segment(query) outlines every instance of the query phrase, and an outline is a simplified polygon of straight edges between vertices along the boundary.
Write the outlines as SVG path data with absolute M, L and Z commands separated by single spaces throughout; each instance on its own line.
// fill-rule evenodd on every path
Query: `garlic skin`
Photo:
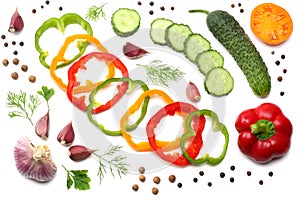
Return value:
M 16 144 L 14 148 L 14 155 L 16 163 L 16 166 L 18 170 L 23 176 L 27 178 L 32 179 L 38 182 L 47 182 L 53 179 L 56 173 L 57 169 L 56 165 L 51 159 L 51 154 L 50 150 L 47 145 L 42 145 L 34 146 L 31 142 L 27 137 L 22 137 L 24 138 L 19 139 Z

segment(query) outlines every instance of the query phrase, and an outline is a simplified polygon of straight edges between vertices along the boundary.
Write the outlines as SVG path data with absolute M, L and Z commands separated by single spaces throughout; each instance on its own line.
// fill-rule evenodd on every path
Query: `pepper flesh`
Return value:
M 293 127 L 289 119 L 284 115 L 282 111 L 277 105 L 270 103 L 264 103 L 255 108 L 248 109 L 240 113 L 235 122 L 235 127 L 239 134 L 238 141 L 238 145 L 242 153 L 243 153 L 256 162 L 261 163 L 266 163 L 272 160 L 272 159 L 281 157 L 285 155 L 288 151 L 290 147 L 292 133 Z
M 73 95 L 75 89 L 78 88 L 78 84 L 76 75 L 78 72 L 78 70 L 82 68 L 89 59 L 95 58 L 99 60 L 102 60 L 106 62 L 109 68 L 109 72 L 111 66 L 120 70 L 122 74 L 123 77 L 128 77 L 128 71 L 125 65 L 115 56 L 111 54 L 103 52 L 92 52 L 82 57 L 70 67 L 68 72 L 68 76 L 67 95 L 69 100 L 79 109 L 86 112 L 87 106 L 85 102 L 85 96 L 82 96 L 78 98 Z M 114 98 L 107 103 L 103 105 L 101 105 L 93 109 L 91 113 L 96 114 L 109 109 L 112 105 L 111 106 L 112 101 L 115 101 L 121 98 L 122 96 L 126 91 L 128 87 L 128 82 L 124 81 L 119 88 L 119 92 L 114 96 Z M 104 82 L 102 80 L 95 85 L 93 85 L 93 89 L 98 85 Z M 109 73 L 107 77 L 105 78 L 111 78 L 112 73 Z M 88 86 L 91 87 L 91 85 Z
M 153 90 L 148 90 L 142 93 L 136 101 L 124 114 L 121 118 L 120 121 L 120 127 L 122 135 L 127 142 L 131 147 L 133 150 L 141 152 L 152 151 L 152 148 L 148 141 L 144 141 L 142 142 L 136 143 L 132 140 L 132 136 L 130 135 L 126 129 L 128 122 L 129 117 L 135 113 L 141 106 L 145 98 L 151 98 L 155 96 L 160 96 L 164 101 L 167 104 L 174 102 L 171 98 L 171 97 L 161 90 L 155 89 L 151 89 Z M 167 146 L 171 148 L 175 146 L 176 147 L 178 143 L 178 139 L 172 142 L 164 141 L 156 141 L 158 146 L 160 147 Z
M 59 62 L 67 63 L 69 61 L 63 57 L 66 51 L 68 46 L 77 39 L 85 40 L 85 42 L 93 43 L 99 51 L 106 52 L 107 52 L 107 50 L 97 39 L 90 35 L 86 34 L 76 34 L 66 38 L 65 42 L 58 53 L 53 59 L 49 70 L 52 78 L 56 83 L 63 91 L 67 90 L 68 85 L 63 82 L 61 78 L 57 76 L 55 72 Z M 96 85 L 100 84 L 101 83 L 94 84 L 90 81 L 86 81 L 86 86 L 77 86 L 76 88 L 72 89 L 72 93 L 80 93 L 90 91 L 96 87 Z M 106 79 L 114 77 L 115 74 L 114 67 L 111 63 L 112 62 L 105 62 L 108 67 L 108 73 Z M 86 68 L 80 66 L 82 70 Z M 77 72 L 79 69 L 78 67 Z
M 161 109 L 155 114 L 151 118 L 148 123 L 146 128 L 147 130 L 147 134 L 149 142 L 154 151 L 164 160 L 180 166 L 185 166 L 190 164 L 189 160 L 187 160 L 183 154 L 176 153 L 170 154 L 165 154 L 165 151 L 168 151 L 168 146 L 161 147 L 157 145 L 156 135 L 154 132 L 154 130 L 162 119 L 168 115 L 173 116 L 177 113 L 182 116 L 185 121 L 187 115 L 197 110 L 197 108 L 188 103 L 182 102 L 175 102 L 165 106 L 165 107 Z M 185 153 L 190 157 L 194 159 L 198 154 L 203 144 L 202 135 L 205 123 L 205 118 L 202 116 L 192 118 L 193 122 L 193 127 L 191 128 L 196 134 L 192 138 L 191 142 L 185 150 Z M 186 129 L 186 126 L 183 127 Z
M 213 111 L 205 109 L 201 109 L 203 110 L 198 110 L 191 113 L 188 117 L 186 121 L 187 131 L 181 138 L 180 143 L 181 148 L 183 152 L 184 157 L 193 164 L 196 165 L 202 164 L 206 162 L 211 165 L 216 165 L 220 163 L 224 158 L 226 154 L 228 146 L 229 140 L 229 135 L 226 126 L 222 123 L 220 123 L 217 115 Z M 185 143 L 187 139 L 192 137 L 196 135 L 195 131 L 191 129 L 191 122 L 194 116 L 207 116 L 211 118 L 212 124 L 212 129 L 214 132 L 219 131 L 222 133 L 225 139 L 223 147 L 223 151 L 221 153 L 218 157 L 212 157 L 207 153 L 202 157 L 196 159 L 191 157 L 188 153 L 185 146 Z
M 94 108 L 94 106 L 98 104 L 95 98 L 95 96 L 98 92 L 99 90 L 113 82 L 120 82 L 127 83 L 128 85 L 128 89 L 126 90 L 127 85 L 123 84 L 117 88 L 119 92 L 119 93 L 112 99 L 105 104 L 106 105 L 100 105 L 103 106 L 108 105 L 108 107 L 111 107 L 118 102 L 118 101 L 126 91 L 129 93 L 133 90 L 139 85 L 142 90 L 145 91 L 149 90 L 148 86 L 142 81 L 138 80 L 133 80 L 129 78 L 112 78 L 107 80 L 95 88 L 91 93 L 89 99 L 90 103 L 86 110 L 89 120 L 104 133 L 111 136 L 120 136 L 122 135 L 121 130 L 109 130 L 105 128 L 103 124 L 101 124 L 96 120 L 93 118 L 93 114 L 97 112 Z M 140 117 L 133 123 L 132 124 L 127 126 L 126 129 L 131 131 L 135 129 L 143 119 L 144 118 L 146 114 L 149 101 L 149 97 L 145 97 L 147 98 L 144 98 L 143 105 L 142 105 Z M 104 109 L 100 109 L 101 111 Z
M 58 30 L 64 34 L 65 32 L 65 28 L 70 25 L 75 24 L 77 24 L 81 26 L 86 32 L 88 34 L 92 36 L 93 35 L 93 31 L 91 25 L 80 16 L 78 14 L 74 13 L 66 13 L 68 14 L 64 14 L 61 18 L 54 18 L 54 17 L 47 20 L 39 27 L 35 34 L 35 47 L 36 49 L 39 53 L 39 59 L 42 65 L 49 69 L 50 65 L 46 62 L 46 58 L 47 58 L 49 53 L 48 51 L 41 48 L 39 43 L 40 39 L 44 33 L 48 30 L 52 28 L 54 28 Z M 88 44 L 85 41 L 84 43 L 80 42 L 79 41 L 77 47 L 79 51 L 77 55 L 76 55 L 70 60 L 66 62 L 60 64 L 55 68 L 61 68 L 73 62 L 79 58 L 85 51 Z

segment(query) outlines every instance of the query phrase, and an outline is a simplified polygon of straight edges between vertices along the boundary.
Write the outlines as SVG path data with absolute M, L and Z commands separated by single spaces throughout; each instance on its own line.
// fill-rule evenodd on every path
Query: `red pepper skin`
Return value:
M 239 134 L 238 141 L 238 145 L 242 153 L 243 153 L 258 163 L 266 163 L 272 160 L 272 159 L 281 157 L 285 155 L 288 151 L 290 147 L 291 143 L 291 138 L 293 130 L 293 127 L 289 119 L 284 115 L 282 111 L 277 105 L 270 103 L 264 103 L 259 106 L 255 108 L 246 110 L 241 113 L 237 118 L 235 123 L 235 127 Z M 268 131 L 263 131 L 255 134 L 255 128 L 259 120 L 267 123 L 271 122 L 274 129 L 273 133 L 266 138 L 262 139 L 261 137 L 260 140 L 258 134 L 266 134 Z
M 104 61 L 108 63 L 107 65 L 114 65 L 115 67 L 116 68 L 120 70 L 123 78 L 128 78 L 129 77 L 127 68 L 126 67 L 117 57 L 109 53 L 103 52 L 92 52 L 82 57 L 69 68 L 68 73 L 68 79 L 67 94 L 68 98 L 73 104 L 75 106 L 82 111 L 86 111 L 87 107 L 86 103 L 85 102 L 85 96 L 76 97 L 73 95 L 73 91 L 74 87 L 78 86 L 78 84 L 76 74 L 78 73 L 79 69 L 85 69 L 85 63 L 89 61 L 90 59 L 95 58 L 99 60 Z M 118 86 L 118 93 L 109 101 L 105 104 L 97 107 L 92 110 L 92 113 L 95 114 L 105 111 L 111 108 L 124 94 L 127 91 L 128 87 L 128 82 L 123 82 L 122 84 Z
M 148 123 L 146 127 L 148 139 L 150 144 L 153 149 L 158 155 L 158 156 L 164 160 L 172 163 L 179 166 L 185 166 L 190 164 L 188 160 L 184 157 L 182 153 L 181 154 L 177 153 L 171 154 L 165 154 L 165 149 L 157 146 L 156 141 L 156 135 L 154 132 L 154 130 L 161 120 L 168 115 L 172 116 L 176 113 L 188 115 L 194 111 L 199 110 L 190 104 L 183 102 L 175 102 L 165 106 L 152 116 Z M 199 153 L 201 148 L 203 144 L 202 135 L 204 128 L 206 119 L 203 115 L 199 118 L 193 118 L 193 128 L 197 134 L 190 143 L 186 150 L 189 156 L 195 159 Z

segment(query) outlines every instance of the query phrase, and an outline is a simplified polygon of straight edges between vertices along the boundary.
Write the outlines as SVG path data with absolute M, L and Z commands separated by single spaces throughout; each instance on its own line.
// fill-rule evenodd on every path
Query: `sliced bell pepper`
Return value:
M 238 141 L 238 145 L 242 153 L 243 153 L 253 160 L 259 163 L 266 163 L 272 160 L 272 159 L 281 157 L 285 155 L 288 151 L 290 147 L 291 141 L 291 136 L 293 131 L 293 127 L 289 119 L 284 115 L 282 111 L 277 105 L 270 103 L 264 103 L 255 108 L 248 109 L 240 113 L 235 122 L 235 127 L 239 134 Z
M 72 64 L 68 71 L 68 77 L 67 94 L 68 98 L 73 104 L 75 106 L 79 109 L 86 112 L 87 106 L 85 102 L 85 96 L 82 96 L 78 98 L 73 95 L 75 89 L 78 88 L 78 84 L 76 74 L 77 74 L 79 69 L 86 68 L 85 63 L 91 59 L 94 58 L 101 61 L 105 61 L 110 70 L 111 66 L 116 68 L 120 70 L 122 74 L 122 77 L 128 77 L 128 71 L 125 65 L 115 56 L 109 53 L 103 52 L 92 52 L 82 57 L 76 62 Z M 115 97 L 105 105 L 101 105 L 93 109 L 92 114 L 96 114 L 109 109 L 112 105 L 111 104 L 112 101 L 115 101 L 121 98 L 122 96 L 126 91 L 128 87 L 128 82 L 124 81 L 119 88 L 119 93 L 115 95 Z M 93 85 L 93 89 L 98 85 L 104 82 L 102 80 L 95 85 Z M 113 77 L 109 76 L 107 76 L 107 78 L 111 78 Z M 91 83 L 90 85 L 86 86 L 87 87 L 91 87 Z M 112 73 L 107 74 L 111 75 Z M 83 91 L 82 89 L 81 92 Z
M 40 54 L 39 57 L 40 63 L 44 66 L 49 69 L 51 65 L 46 62 L 46 58 L 48 57 L 49 53 L 47 50 L 43 50 L 40 46 L 40 39 L 44 33 L 48 30 L 52 28 L 58 29 L 63 35 L 65 32 L 66 27 L 73 24 L 77 24 L 81 26 L 83 30 L 85 30 L 87 34 L 92 35 L 93 35 L 93 31 L 91 25 L 80 16 L 78 14 L 74 13 L 66 13 L 68 14 L 64 14 L 61 18 L 56 18 L 54 17 L 47 20 L 39 27 L 35 34 L 35 47 L 39 54 Z M 60 64 L 56 67 L 57 69 L 65 66 L 73 62 L 79 58 L 85 51 L 87 46 L 87 42 L 78 42 L 77 47 L 79 51 L 77 55 L 75 55 L 72 59 Z
M 186 121 L 187 133 L 183 134 L 180 141 L 180 145 L 183 152 L 184 157 L 191 163 L 195 165 L 198 165 L 206 162 L 211 165 L 216 165 L 220 163 L 224 158 L 226 154 L 228 146 L 229 138 L 229 136 L 228 131 L 226 127 L 223 123 L 219 122 L 218 116 L 213 111 L 205 109 L 201 110 L 198 110 L 191 113 L 188 117 Z M 207 153 L 202 157 L 196 159 L 191 157 L 188 152 L 188 151 L 185 146 L 186 141 L 197 134 L 191 127 L 191 123 L 193 118 L 195 117 L 199 117 L 202 116 L 207 116 L 211 118 L 212 124 L 212 130 L 215 132 L 220 131 L 223 135 L 225 139 L 223 150 L 219 156 L 217 157 L 212 157 Z
M 144 91 L 146 91 L 150 89 L 148 87 L 143 81 L 139 80 L 133 80 L 129 78 L 112 78 L 105 81 L 101 84 L 96 87 L 91 93 L 89 99 L 90 104 L 87 108 L 86 112 L 89 119 L 91 123 L 95 125 L 98 128 L 104 133 L 111 136 L 120 136 L 122 135 L 121 130 L 109 130 L 105 128 L 103 124 L 101 124 L 96 120 L 94 119 L 94 115 L 93 115 L 97 110 L 93 108 L 99 104 L 95 98 L 95 96 L 99 91 L 101 89 L 113 82 L 122 82 L 124 83 L 122 85 L 118 85 L 118 90 L 119 92 L 109 101 L 105 104 L 104 105 L 100 105 L 101 108 L 104 107 L 110 107 L 108 108 L 102 109 L 97 109 L 101 111 L 109 109 L 109 108 L 116 104 L 125 92 L 130 93 L 136 88 L 139 87 Z M 135 122 L 130 125 L 127 126 L 126 129 L 131 131 L 135 129 L 140 123 L 143 119 L 144 118 L 147 111 L 147 107 L 149 102 L 149 97 L 145 97 L 143 101 L 143 104 L 141 108 L 141 113 L 139 117 Z M 127 86 L 128 83 L 128 87 L 127 92 L 126 90 Z
M 190 164 L 188 160 L 184 157 L 182 153 L 165 154 L 165 151 L 169 151 L 167 146 L 159 146 L 156 139 L 156 135 L 154 130 L 163 118 L 168 115 L 173 116 L 176 112 L 183 117 L 185 123 L 185 116 L 189 116 L 190 113 L 198 109 L 192 105 L 188 103 L 182 102 L 175 102 L 165 106 L 152 116 L 147 125 L 146 129 L 149 142 L 153 150 L 164 160 L 180 166 L 185 166 Z M 202 134 L 205 124 L 205 117 L 201 116 L 192 119 L 193 121 L 193 128 L 187 126 L 187 124 L 183 124 L 185 125 L 184 129 L 189 128 L 195 133 L 190 143 L 186 149 L 184 149 L 185 154 L 194 159 L 198 154 L 202 146 L 203 142 L 202 138 Z M 190 122 L 188 125 L 190 126 Z M 178 147 L 180 147 L 179 145 L 178 143 Z
M 135 113 L 140 108 L 143 103 L 145 98 L 147 98 L 147 97 L 151 99 L 152 97 L 159 96 L 164 100 L 166 104 L 172 103 L 174 101 L 166 93 L 161 90 L 155 89 L 151 89 L 153 90 L 148 90 L 141 94 L 137 100 L 136 101 L 125 113 L 121 118 L 120 121 L 120 127 L 122 135 L 127 142 L 131 147 L 133 150 L 141 152 L 152 151 L 152 148 L 147 140 L 142 142 L 136 143 L 132 140 L 132 136 L 127 132 L 130 130 L 127 130 L 129 117 Z M 159 147 L 172 145 L 171 144 L 171 142 L 163 141 L 157 141 L 157 144 Z
M 83 40 L 85 40 L 85 42 L 93 43 L 96 48 L 101 52 L 107 52 L 107 50 L 97 39 L 90 35 L 86 34 L 76 34 L 66 38 L 65 42 L 61 48 L 58 53 L 53 59 L 49 70 L 51 76 L 58 86 L 64 91 L 66 91 L 68 87 L 68 85 L 63 82 L 61 78 L 56 75 L 56 68 L 58 67 L 58 63 L 61 62 L 66 63 L 70 62 L 68 60 L 64 58 L 64 55 L 69 45 L 73 42 L 78 39 Z M 94 89 L 99 83 L 94 84 L 90 81 L 86 81 L 86 85 L 84 86 L 79 86 L 71 90 L 73 94 L 77 93 L 80 93 L 90 91 Z M 112 63 L 110 62 L 105 62 L 108 67 L 108 73 L 106 79 L 114 77 L 115 73 L 115 69 Z M 85 69 L 84 65 L 79 65 L 79 61 L 78 60 L 77 64 L 73 63 L 76 73 L 77 73 L 79 69 Z M 84 64 L 85 59 L 89 59 L 88 55 L 85 57 L 81 58 L 82 64 Z

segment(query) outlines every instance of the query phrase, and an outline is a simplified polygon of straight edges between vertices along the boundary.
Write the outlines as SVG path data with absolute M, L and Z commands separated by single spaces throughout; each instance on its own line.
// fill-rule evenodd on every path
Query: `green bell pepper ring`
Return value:
M 43 50 L 40 46 L 39 41 L 41 37 L 48 29 L 53 28 L 57 29 L 58 30 L 64 34 L 65 32 L 66 27 L 72 24 L 77 24 L 81 26 L 83 30 L 85 30 L 89 35 L 93 35 L 93 31 L 91 25 L 80 16 L 78 14 L 74 13 L 66 13 L 68 14 L 64 14 L 61 18 L 54 18 L 54 17 L 47 20 L 39 27 L 35 34 L 35 47 L 37 51 L 38 51 L 40 55 L 39 56 L 40 63 L 44 66 L 49 69 L 50 65 L 46 62 L 46 58 L 48 57 L 49 53 L 47 50 Z M 81 56 L 85 51 L 88 44 L 87 42 L 83 41 L 79 41 L 78 40 L 77 47 L 79 51 L 77 55 L 76 55 L 66 63 L 62 63 L 57 66 L 57 69 L 68 65 L 73 62 Z
M 148 87 L 143 81 L 139 80 L 133 80 L 129 78 L 110 78 L 105 81 L 101 84 L 96 87 L 91 93 L 89 97 L 89 102 L 91 103 L 87 106 L 87 110 L 86 110 L 89 121 L 102 131 L 104 133 L 107 135 L 114 136 L 121 136 L 122 134 L 121 130 L 109 130 L 105 128 L 103 124 L 99 124 L 98 121 L 93 118 L 94 114 L 93 109 L 94 106 L 98 106 L 98 104 L 95 98 L 95 96 L 98 92 L 100 89 L 104 88 L 108 85 L 113 82 L 120 82 L 127 83 L 128 85 L 128 90 L 127 87 L 126 93 L 130 94 L 133 90 L 137 88 L 138 84 L 144 92 L 150 89 Z M 149 101 L 150 97 L 146 97 L 143 102 L 143 104 L 141 107 L 141 113 L 139 117 L 135 122 L 130 125 L 126 125 L 126 130 L 130 131 L 134 130 L 138 126 L 145 116 L 146 114 Z M 121 98 L 114 98 L 108 102 L 109 106 L 111 107 Z M 118 87 L 118 90 L 123 92 L 119 93 L 120 94 L 125 92 L 125 91 L 122 91 L 123 86 L 125 84 L 123 84 Z
M 186 121 L 187 132 L 181 136 L 180 143 L 181 148 L 184 156 L 191 164 L 198 165 L 206 162 L 211 165 L 216 165 L 220 163 L 224 158 L 226 154 L 228 146 L 229 140 L 229 135 L 226 126 L 220 122 L 219 121 L 218 116 L 213 111 L 205 109 L 201 109 L 203 110 L 198 110 L 191 113 L 188 117 Z M 221 153 L 219 157 L 212 157 L 207 153 L 202 157 L 194 159 L 190 157 L 186 150 L 185 145 L 186 140 L 191 137 L 193 137 L 197 134 L 195 132 L 191 127 L 191 123 L 193 118 L 196 116 L 200 117 L 201 115 L 210 117 L 212 122 L 212 130 L 215 132 L 220 131 L 224 136 L 225 140 L 222 153 Z

